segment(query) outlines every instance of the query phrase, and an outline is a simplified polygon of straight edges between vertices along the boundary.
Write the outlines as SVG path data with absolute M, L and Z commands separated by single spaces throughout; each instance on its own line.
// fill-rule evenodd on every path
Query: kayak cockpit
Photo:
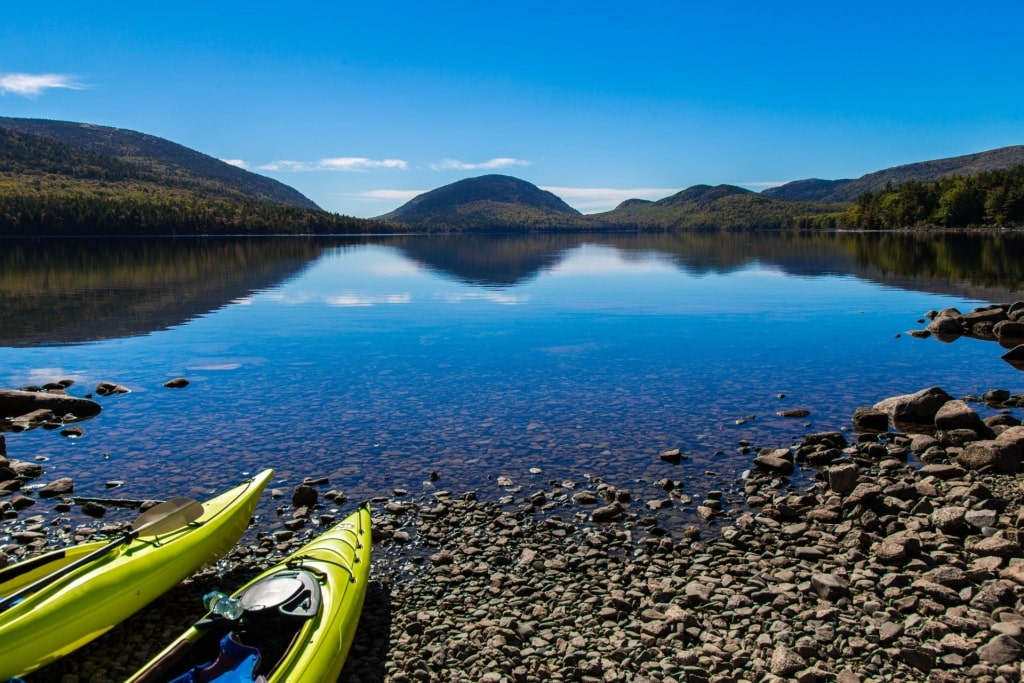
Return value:
M 193 632 L 199 635 L 181 640 L 136 679 L 141 683 L 172 682 L 179 683 L 206 683 L 214 681 L 260 681 L 272 674 L 293 648 L 306 623 L 320 612 L 322 603 L 321 586 L 314 573 L 303 569 L 288 569 L 276 573 L 252 585 L 235 598 L 243 609 L 239 619 L 231 619 L 210 613 L 193 625 Z

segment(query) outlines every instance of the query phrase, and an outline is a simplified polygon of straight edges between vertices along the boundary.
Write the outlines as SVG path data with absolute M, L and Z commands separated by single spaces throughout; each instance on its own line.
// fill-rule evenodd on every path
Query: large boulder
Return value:
M 949 430 L 966 429 L 971 430 L 983 437 L 992 436 L 990 428 L 986 425 L 978 414 L 963 400 L 951 400 L 942 405 L 937 412 L 934 419 L 934 424 L 937 429 L 949 431 Z
M 965 330 L 961 317 L 948 316 L 940 315 L 927 325 L 927 330 L 934 336 L 941 341 L 952 341 L 964 334 Z
M 982 323 L 993 325 L 1008 319 L 1007 310 L 1007 306 L 997 304 L 991 306 L 983 307 L 962 315 L 961 319 L 964 325 L 968 327 L 972 327 L 977 324 Z
M 944 404 L 954 399 L 949 394 L 939 387 L 931 387 L 914 393 L 887 398 L 875 404 L 874 408 L 883 411 L 888 414 L 893 425 L 906 431 L 908 427 L 926 427 L 933 430 L 936 415 Z
M 966 444 L 963 450 L 956 459 L 959 464 L 971 470 L 992 470 L 1004 473 L 1014 473 L 1020 471 L 1023 452 L 1020 446 L 1013 442 L 994 440 L 982 440 Z
M 5 423 L 9 425 L 19 417 L 42 411 L 50 411 L 64 422 L 76 421 L 94 417 L 100 413 L 102 408 L 99 404 L 91 400 L 69 396 L 61 393 L 34 392 L 17 390 L 0 390 L 0 431 Z
M 1000 344 L 1009 347 L 1019 344 L 1024 343 L 1024 322 L 1016 321 L 1003 321 L 994 326 L 993 331 Z
M 889 416 L 886 412 L 873 407 L 858 407 L 854 412 L 852 418 L 855 433 L 859 434 L 868 433 L 883 433 L 888 431 L 889 424 Z

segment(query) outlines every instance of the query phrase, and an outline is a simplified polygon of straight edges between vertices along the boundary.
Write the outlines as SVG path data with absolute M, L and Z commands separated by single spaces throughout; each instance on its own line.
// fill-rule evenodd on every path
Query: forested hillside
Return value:
M 913 181 L 890 187 L 876 193 L 865 193 L 841 216 L 841 222 L 846 226 L 857 229 L 886 229 L 922 226 L 930 227 L 961 228 L 975 226 L 994 226 L 999 227 L 1024 225 L 1024 164 L 1013 168 L 989 171 L 972 175 L 948 177 L 928 183 Z
M 373 222 L 251 196 L 245 189 L 187 174 L 167 175 L 151 165 L 125 161 L 47 138 L 0 127 L 0 235 L 14 236 L 59 235 L 320 234 L 363 233 L 381 229 Z
M 0 117 L 0 128 L 37 136 L 115 160 L 132 164 L 149 172 L 163 182 L 184 183 L 213 194 L 226 194 L 243 198 L 312 209 L 320 209 L 315 203 L 290 186 L 270 178 L 229 164 L 203 153 L 159 137 L 125 129 L 76 122 Z

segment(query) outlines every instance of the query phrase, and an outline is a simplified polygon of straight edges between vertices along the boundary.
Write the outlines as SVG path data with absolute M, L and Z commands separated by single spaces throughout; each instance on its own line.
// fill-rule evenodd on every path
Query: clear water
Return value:
M 952 344 L 909 337 L 926 310 L 1017 299 L 1024 282 L 1013 254 L 1024 253 L 1017 238 L 996 235 L 929 238 L 887 235 L 774 236 L 712 235 L 643 237 L 616 235 L 556 237 L 410 237 L 344 241 L 260 240 L 113 242 L 8 242 L 0 259 L 0 388 L 73 378 L 70 394 L 82 396 L 104 379 L 126 385 L 131 394 L 97 398 L 104 408 L 78 440 L 40 429 L 6 436 L 10 458 L 46 458 L 44 482 L 63 475 L 75 478 L 75 495 L 130 498 L 201 497 L 267 466 L 276 469 L 276 485 L 287 491 L 305 477 L 325 477 L 352 499 L 440 490 L 521 501 L 533 493 L 594 476 L 631 491 L 636 502 L 664 496 L 654 481 L 669 476 L 698 502 L 709 488 L 732 491 L 754 456 L 739 446 L 785 447 L 806 433 L 847 428 L 854 408 L 937 384 L 956 396 L 996 388 L 1024 391 L 1021 373 L 1002 361 L 998 344 L 963 338 Z M 677 467 L 660 461 L 658 454 L 677 447 L 690 457 Z M 797 420 L 775 416 L 783 408 L 807 408 L 811 415 Z M 692 507 L 658 513 L 681 522 L 692 520 Z M 186 389 L 166 389 L 162 383 L 179 375 L 191 381 Z M 279 502 L 265 498 L 260 511 L 270 521 Z M 126 484 L 108 491 L 112 479 Z

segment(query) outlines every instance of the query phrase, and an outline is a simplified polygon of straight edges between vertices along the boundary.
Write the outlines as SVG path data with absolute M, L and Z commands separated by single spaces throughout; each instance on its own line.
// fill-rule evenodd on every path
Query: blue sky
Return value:
M 331 211 L 366 217 L 383 214 L 423 191 L 484 173 L 509 173 L 552 191 L 583 212 L 608 210 L 627 197 L 660 198 L 691 185 L 729 183 L 756 189 L 794 179 L 854 177 L 895 165 L 1024 143 L 1024 50 L 1020 50 L 1024 5 L 1019 1 L 806 2 L 515 2 L 188 2 L 171 3 L 6 2 L 0 24 L 0 115 L 90 122 L 157 135 L 283 181 Z

